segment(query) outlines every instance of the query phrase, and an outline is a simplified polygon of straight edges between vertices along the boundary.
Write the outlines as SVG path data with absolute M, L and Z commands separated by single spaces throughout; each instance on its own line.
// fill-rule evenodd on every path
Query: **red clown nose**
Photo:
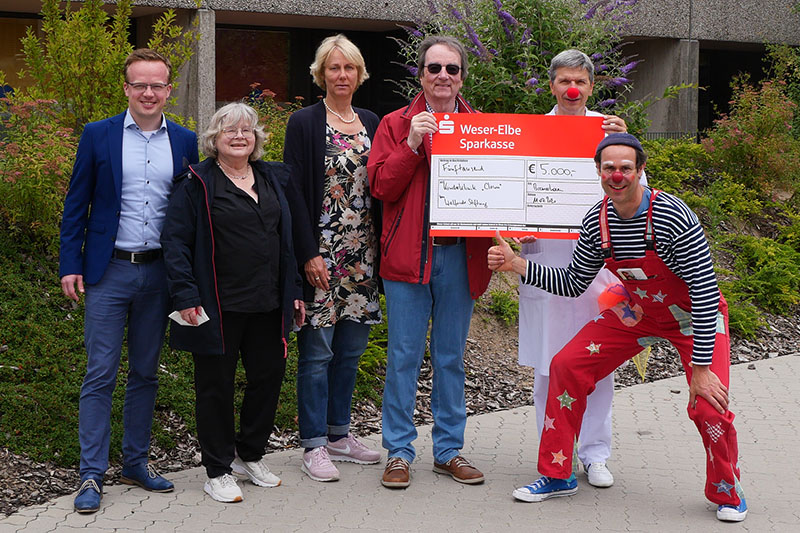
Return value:
M 577 88 L 573 87 L 570 87 L 566 92 L 566 96 L 571 99 L 576 99 L 580 96 L 580 92 Z
M 624 177 L 623 173 L 620 171 L 616 171 L 612 173 L 611 178 L 614 183 L 619 183 L 623 181 Z

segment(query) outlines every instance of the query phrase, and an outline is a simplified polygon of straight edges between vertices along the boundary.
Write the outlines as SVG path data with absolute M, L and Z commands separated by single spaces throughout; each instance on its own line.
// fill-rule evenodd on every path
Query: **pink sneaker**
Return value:
M 331 460 L 351 462 L 359 464 L 374 464 L 380 461 L 381 457 L 381 453 L 370 449 L 360 442 L 350 432 L 346 437 L 327 444 L 327 448 Z
M 327 450 L 325 446 L 319 446 L 303 454 L 301 470 L 307 474 L 312 480 L 321 482 L 334 481 L 339 480 L 339 471 L 332 463 Z

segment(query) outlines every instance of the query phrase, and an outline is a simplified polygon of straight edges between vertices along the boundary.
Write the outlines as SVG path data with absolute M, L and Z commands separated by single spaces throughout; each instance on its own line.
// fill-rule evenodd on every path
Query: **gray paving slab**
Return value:
M 534 504 L 516 502 L 510 491 L 535 479 L 537 445 L 534 410 L 531 406 L 469 418 L 463 452 L 487 475 L 484 485 L 464 486 L 432 472 L 430 427 L 419 427 L 418 457 L 412 466 L 412 486 L 403 490 L 387 490 L 379 484 L 383 465 L 340 464 L 341 480 L 333 483 L 316 483 L 300 472 L 301 450 L 292 450 L 268 455 L 269 467 L 283 479 L 282 486 L 268 490 L 243 482 L 244 503 L 219 504 L 203 493 L 204 470 L 197 468 L 167 475 L 177 486 L 172 494 L 153 494 L 125 485 L 106 487 L 101 510 L 92 516 L 71 512 L 73 496 L 65 496 L 47 504 L 23 509 L 0 521 L 0 533 L 94 531 L 201 532 L 244 531 L 319 532 L 448 532 L 541 530 L 610 531 L 800 531 L 800 477 L 796 473 L 796 451 L 800 438 L 800 356 L 786 356 L 731 368 L 731 393 L 739 440 L 744 487 L 750 511 L 746 521 L 739 524 L 722 524 L 715 519 L 714 506 L 703 498 L 704 452 L 697 432 L 685 413 L 689 389 L 683 376 L 622 389 L 615 394 L 613 457 L 609 465 L 617 478 L 613 488 L 595 489 L 580 475 L 577 495 Z M 380 434 L 363 439 L 371 446 L 380 448 Z

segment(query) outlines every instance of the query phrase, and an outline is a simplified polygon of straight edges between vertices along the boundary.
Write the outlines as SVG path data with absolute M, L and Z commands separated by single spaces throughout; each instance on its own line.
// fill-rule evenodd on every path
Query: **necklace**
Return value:
M 248 178 L 249 178 L 249 164 L 248 167 L 248 172 L 244 175 L 236 175 L 230 174 L 226 171 L 225 170 L 220 163 L 218 159 L 216 162 L 218 167 L 219 167 L 226 176 L 232 179 L 237 180 L 244 180 Z
M 351 119 L 347 120 L 341 115 L 329 107 L 327 103 L 325 98 L 322 99 L 323 103 L 326 109 L 332 114 L 339 118 L 343 123 L 348 124 L 352 123 L 356 120 L 357 116 L 351 105 L 350 110 L 353 115 Z

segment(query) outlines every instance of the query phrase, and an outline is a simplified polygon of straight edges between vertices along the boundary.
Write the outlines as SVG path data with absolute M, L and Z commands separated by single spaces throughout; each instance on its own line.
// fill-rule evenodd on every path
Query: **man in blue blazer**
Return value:
M 173 484 L 159 475 L 148 463 L 151 425 L 157 389 L 157 369 L 170 305 L 160 239 L 173 177 L 189 164 L 198 162 L 197 135 L 165 119 L 163 110 L 171 91 L 171 65 L 167 59 L 150 49 L 134 50 L 125 62 L 123 87 L 128 100 L 128 109 L 120 115 L 86 125 L 79 144 L 62 219 L 60 261 L 61 288 L 66 296 L 76 301 L 85 293 L 85 344 L 88 356 L 87 371 L 80 393 L 79 431 L 81 484 L 74 503 L 77 512 L 89 513 L 99 510 L 103 477 L 108 465 L 111 406 L 126 325 L 129 368 L 124 408 L 123 465 L 121 481 L 157 492 L 173 491 Z

